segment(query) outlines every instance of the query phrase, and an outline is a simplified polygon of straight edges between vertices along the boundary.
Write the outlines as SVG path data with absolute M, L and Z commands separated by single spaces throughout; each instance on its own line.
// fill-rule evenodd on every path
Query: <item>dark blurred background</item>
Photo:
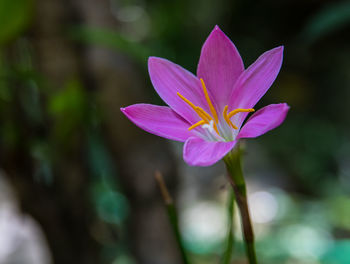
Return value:
M 176 264 L 181 262 L 160 194 L 154 179 L 154 170 L 161 170 L 179 211 L 180 225 L 187 252 L 194 264 L 218 263 L 223 250 L 227 223 L 226 200 L 229 187 L 226 183 L 224 166 L 220 163 L 210 168 L 190 168 L 182 160 L 182 145 L 149 134 L 137 128 L 121 114 L 119 107 L 142 102 L 163 104 L 150 83 L 147 70 L 147 57 L 153 55 L 167 58 L 195 73 L 202 44 L 216 24 L 231 38 L 240 52 L 247 68 L 262 52 L 280 45 L 285 45 L 284 62 L 278 78 L 256 108 L 272 103 L 287 102 L 291 109 L 283 125 L 263 136 L 245 143 L 245 169 L 257 242 L 257 253 L 263 264 L 350 264 L 350 113 L 348 108 L 350 101 L 350 1 L 317 0 L 235 0 L 199 1 L 127 0 L 0 0 L 0 263 L 71 264 L 83 263 L 142 264 Z M 244 263 L 244 250 L 237 220 L 233 263 Z

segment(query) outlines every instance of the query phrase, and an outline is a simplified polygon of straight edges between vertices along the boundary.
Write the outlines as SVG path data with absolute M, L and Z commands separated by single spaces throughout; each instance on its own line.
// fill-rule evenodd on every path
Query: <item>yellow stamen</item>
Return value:
M 223 112 L 223 116 L 225 120 L 232 128 L 237 129 L 238 129 L 237 126 L 234 125 L 229 118 L 227 113 L 228 109 L 228 105 L 227 104 L 224 108 Z
M 215 131 L 216 131 L 219 136 L 221 136 L 218 130 L 217 126 L 215 122 L 213 122 L 213 126 Z
M 252 112 L 256 111 L 252 108 L 248 109 L 243 109 L 239 108 L 237 109 L 236 109 L 232 111 L 228 114 L 228 118 L 230 118 L 234 115 L 241 112 Z
M 199 111 L 196 113 L 200 115 L 199 116 L 205 121 L 205 123 L 209 124 L 210 120 L 211 120 L 215 121 L 213 119 L 206 111 L 199 107 L 195 108 Z M 213 125 L 214 129 L 217 133 L 219 136 L 220 134 L 217 127 L 216 123 L 214 121 Z
M 206 123 L 204 120 L 202 120 L 200 121 L 188 128 L 188 130 L 191 130 L 197 127 Z
M 196 107 L 196 108 L 198 112 L 197 112 L 202 119 L 206 121 L 206 123 L 209 123 L 210 120 L 212 120 L 212 118 L 206 111 L 199 107 Z
M 214 118 L 215 123 L 218 123 L 218 117 L 215 109 L 211 101 L 209 96 L 204 82 L 202 78 L 200 78 L 201 83 L 203 88 L 203 91 L 211 112 Z
M 190 101 L 178 92 L 177 91 L 177 95 L 191 107 L 198 115 L 202 120 L 198 122 L 190 127 L 189 126 L 189 130 L 192 130 L 194 128 L 204 124 L 209 124 L 210 121 L 213 120 L 213 127 L 219 136 L 220 135 L 216 123 L 218 122 L 218 118 L 215 110 L 210 100 L 204 84 L 203 80 L 201 79 L 204 86 L 203 87 L 204 92 L 208 103 L 212 113 L 213 115 L 215 112 L 215 117 L 214 115 L 215 120 L 203 109 L 200 107 L 196 106 Z
M 202 116 L 203 116 L 203 112 L 208 115 L 204 110 L 199 107 L 196 106 L 190 101 L 178 92 L 177 91 L 177 95 L 189 105 L 200 117 L 204 119 Z
M 198 116 L 203 119 L 201 120 L 195 124 L 194 124 L 187 129 L 191 130 L 199 126 L 210 123 L 210 121 L 213 121 L 213 127 L 217 134 L 220 136 L 217 126 L 218 121 L 218 117 L 215 109 L 210 99 L 204 82 L 203 79 L 200 79 L 203 89 L 204 94 L 210 109 L 212 116 L 207 113 L 203 108 L 196 106 L 190 101 L 178 92 L 177 91 L 177 95 L 191 107 L 198 115 Z M 238 113 L 245 112 L 252 112 L 256 111 L 252 108 L 246 109 L 238 108 L 228 113 L 228 106 L 227 104 L 224 108 L 223 112 L 223 116 L 228 125 L 234 129 L 238 129 L 238 127 L 234 125 L 230 119 L 233 116 Z M 214 118 L 211 117 L 213 116 Z
M 236 126 L 231 122 L 230 118 L 236 114 L 242 112 L 252 112 L 256 111 L 252 108 L 248 109 L 245 109 L 239 108 L 232 111 L 228 114 L 227 113 L 228 109 L 228 105 L 227 104 L 224 108 L 223 112 L 223 116 L 228 125 L 235 129 L 238 129 L 237 126 Z
M 177 91 L 177 95 L 189 105 L 196 111 L 196 106 L 190 101 L 178 92 Z

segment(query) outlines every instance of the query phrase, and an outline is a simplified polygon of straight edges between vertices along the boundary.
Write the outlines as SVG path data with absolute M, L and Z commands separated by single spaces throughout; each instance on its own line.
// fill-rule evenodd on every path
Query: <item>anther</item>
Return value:
M 228 109 L 228 105 L 227 104 L 224 108 L 223 112 L 223 116 L 228 125 L 232 127 L 234 129 L 238 129 L 237 126 L 234 125 L 229 118 L 227 113 Z
M 230 118 L 234 115 L 241 112 L 252 112 L 256 111 L 252 108 L 246 109 L 245 109 L 240 108 L 236 109 L 232 111 L 228 114 L 229 119 Z
M 188 128 L 188 130 L 191 130 L 201 125 L 203 125 L 207 123 L 203 120 L 200 121 Z
M 256 111 L 252 108 L 246 109 L 239 108 L 234 110 L 227 114 L 228 109 L 228 105 L 227 105 L 224 107 L 223 116 L 228 125 L 235 129 L 238 129 L 238 127 L 233 124 L 230 119 L 233 116 L 238 113 L 245 112 L 252 112 Z

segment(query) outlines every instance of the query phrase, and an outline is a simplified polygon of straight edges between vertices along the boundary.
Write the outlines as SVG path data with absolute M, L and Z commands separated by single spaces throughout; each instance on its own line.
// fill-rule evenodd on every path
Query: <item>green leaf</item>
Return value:
M 120 51 L 126 54 L 143 63 L 147 60 L 147 58 L 153 53 L 144 46 L 138 43 L 129 40 L 121 34 L 115 31 L 105 29 L 83 26 L 76 26 L 71 29 L 70 34 L 73 39 L 80 42 L 97 45 L 109 48 L 115 50 Z
M 338 30 L 346 25 L 350 23 L 350 1 L 344 1 L 342 2 L 337 2 L 326 6 L 313 16 L 306 25 L 301 35 L 309 45 L 324 36 L 331 33 L 336 30 Z
M 226 247 L 221 263 L 223 264 L 227 264 L 231 263 L 232 251 L 233 253 L 234 237 L 233 229 L 234 227 L 233 223 L 234 217 L 234 203 L 235 197 L 234 199 L 234 194 L 233 190 L 228 191 L 230 192 L 229 196 L 227 212 L 228 212 L 228 229 Z
M 0 0 L 0 45 L 2 45 L 16 37 L 28 26 L 32 17 L 34 0 Z

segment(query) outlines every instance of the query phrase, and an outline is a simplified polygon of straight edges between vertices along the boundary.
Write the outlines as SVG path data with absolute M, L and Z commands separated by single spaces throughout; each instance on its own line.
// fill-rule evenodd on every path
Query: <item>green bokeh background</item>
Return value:
M 270 90 L 257 105 L 258 109 L 270 103 L 286 102 L 292 107 L 282 127 L 246 144 L 246 173 L 249 190 L 268 192 L 278 205 L 278 216 L 265 224 L 256 224 L 263 232 L 257 235 L 257 250 L 261 263 L 350 264 L 350 114 L 348 106 L 350 99 L 350 1 L 253 0 L 213 1 L 110 0 L 81 2 L 72 0 L 0 0 L 0 164 L 16 191 L 24 212 L 29 213 L 42 225 L 53 255 L 54 263 L 89 263 L 92 254 L 94 263 L 116 263 L 120 264 L 147 263 L 160 252 L 138 253 L 134 227 L 148 220 L 135 217 L 135 208 L 145 208 L 151 201 L 133 198 L 144 189 L 131 188 L 129 175 L 142 164 L 142 156 L 125 162 L 126 147 L 117 148 L 127 138 L 141 149 L 158 148 L 147 143 L 156 139 L 150 135 L 144 143 L 144 131 L 139 131 L 121 115 L 118 109 L 130 103 L 142 102 L 163 104 L 151 86 L 147 71 L 147 56 L 159 56 L 171 60 L 189 70 L 195 72 L 202 44 L 215 25 L 219 25 L 237 46 L 247 68 L 262 52 L 280 45 L 285 47 L 283 64 L 280 74 Z M 186 247 L 193 263 L 218 263 L 224 241 L 221 236 L 209 239 L 197 233 L 198 237 L 184 235 Z M 94 69 L 109 76 L 117 76 L 113 84 L 117 98 L 111 98 L 113 109 L 105 105 L 106 93 L 102 92 L 106 80 L 90 76 Z M 182 186 L 196 191 L 200 185 L 182 181 L 183 177 L 175 176 L 170 180 L 172 194 L 180 201 L 192 202 L 180 197 Z M 177 174 L 189 170 L 181 159 L 180 146 L 164 140 L 156 141 L 167 146 L 174 157 Z M 225 190 L 211 186 L 210 194 L 201 194 L 196 202 L 214 201 L 225 208 Z M 60 63 L 60 52 L 65 52 L 64 59 L 77 61 L 78 66 L 72 66 L 73 72 L 59 74 L 53 65 Z M 233 263 L 244 263 L 243 243 L 238 239 L 235 244 Z M 62 238 L 56 232 L 69 233 L 72 239 L 71 251 L 67 253 Z M 89 60 L 92 50 L 103 50 L 114 57 L 97 56 L 99 60 Z M 124 84 L 127 79 L 136 79 L 141 86 L 135 87 Z M 143 180 L 135 179 L 136 185 L 153 180 L 152 176 Z M 208 179 L 212 179 L 223 171 L 220 166 Z M 161 205 L 161 198 L 155 187 L 152 192 Z M 52 10 L 52 21 L 43 15 L 48 10 Z M 191 225 L 184 224 L 183 232 L 190 232 Z M 47 199 L 47 206 L 41 206 L 42 199 Z M 69 46 L 68 53 L 59 43 Z M 116 67 L 103 68 L 108 62 Z M 45 49 L 53 51 L 45 58 Z M 202 174 L 205 168 L 195 172 Z M 179 205 L 181 211 L 187 207 Z M 49 226 L 60 226 L 57 230 Z M 171 162 L 164 158 L 163 163 Z

